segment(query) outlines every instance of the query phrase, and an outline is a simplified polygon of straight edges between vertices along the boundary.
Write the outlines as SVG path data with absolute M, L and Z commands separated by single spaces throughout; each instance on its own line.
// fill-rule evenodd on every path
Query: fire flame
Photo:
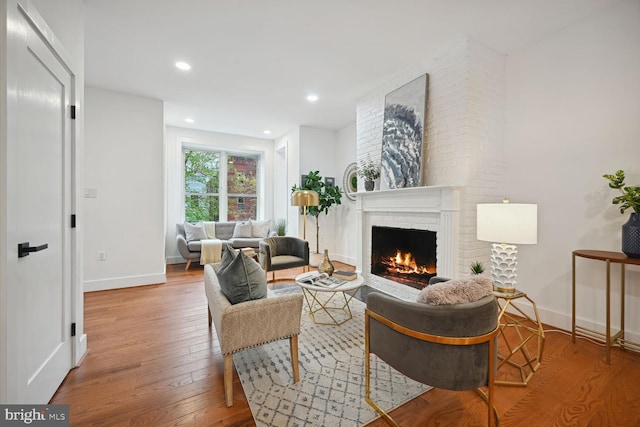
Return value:
M 381 262 L 387 266 L 387 270 L 391 273 L 406 274 L 431 274 L 428 268 L 424 266 L 418 266 L 413 256 L 410 252 L 404 254 L 400 251 L 398 249 L 395 256 L 383 258 Z

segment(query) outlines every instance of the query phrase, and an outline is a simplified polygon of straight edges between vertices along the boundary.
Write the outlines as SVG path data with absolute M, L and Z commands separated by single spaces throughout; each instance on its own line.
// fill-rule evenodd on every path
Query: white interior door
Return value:
M 23 12 L 15 26 L 18 36 L 8 50 L 8 89 L 7 179 L 8 186 L 7 243 L 8 247 L 7 315 L 10 323 L 7 327 L 8 359 L 8 401 L 14 403 L 47 403 L 72 366 L 71 313 L 71 241 L 70 237 L 71 191 L 71 129 L 69 113 L 73 87 L 71 75 Z M 20 255 L 19 244 L 27 245 L 31 251 Z

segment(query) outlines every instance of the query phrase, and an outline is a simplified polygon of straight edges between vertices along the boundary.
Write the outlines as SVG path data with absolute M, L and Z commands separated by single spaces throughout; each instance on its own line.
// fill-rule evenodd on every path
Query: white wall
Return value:
M 167 201 L 167 221 L 165 235 L 167 249 L 166 254 L 167 263 L 182 263 L 186 261 L 179 255 L 176 244 L 176 224 L 184 222 L 182 156 L 181 151 L 184 143 L 194 146 L 212 147 L 239 153 L 259 153 L 263 164 L 263 173 L 260 177 L 258 186 L 259 196 L 265 199 L 264 211 L 258 211 L 258 219 L 273 219 L 273 206 L 274 194 L 273 171 L 274 141 L 270 140 L 182 128 L 166 126 L 166 139 Z
M 356 124 L 352 123 L 338 131 L 336 137 L 336 145 L 334 161 L 339 172 L 336 176 L 336 185 L 339 185 L 343 190 L 342 204 L 333 208 L 337 219 L 335 226 L 335 248 L 331 258 L 353 265 L 356 265 L 357 254 L 356 252 L 357 248 L 356 239 L 357 235 L 356 222 L 356 202 L 348 199 L 344 194 L 344 173 L 348 165 L 356 161 Z
M 287 220 L 287 235 L 298 236 L 303 235 L 299 231 L 299 224 L 302 223 L 298 208 L 291 205 L 290 197 L 291 193 L 291 188 L 295 185 L 299 185 L 300 179 L 300 166 L 299 162 L 300 152 L 300 129 L 296 128 L 274 141 L 274 150 L 278 152 L 286 151 L 286 177 L 287 181 L 285 185 L 274 187 L 274 201 L 280 201 L 286 204 L 279 206 L 274 206 L 274 212 L 275 218 L 285 217 Z M 279 163 L 274 161 L 274 166 Z
M 300 140 L 299 165 L 300 175 L 313 171 L 318 171 L 323 178 L 334 177 L 338 186 L 343 171 L 336 160 L 336 132 L 327 130 L 303 126 L 300 129 Z M 322 213 L 318 216 L 319 224 L 319 239 L 316 240 L 316 217 L 308 216 L 307 221 L 306 237 L 309 242 L 310 252 L 316 252 L 316 242 L 319 240 L 319 253 L 323 253 L 324 249 L 328 249 L 331 258 L 335 250 L 335 232 L 337 211 L 334 204 L 327 214 Z M 304 226 L 301 218 L 300 227 Z M 299 235 L 303 236 L 302 227 Z M 300 176 L 298 176 L 298 183 L 300 183 Z
M 620 228 L 630 215 L 622 215 L 610 201 L 616 194 L 601 176 L 624 168 L 629 186 L 640 184 L 640 0 L 631 0 L 620 4 L 509 57 L 507 61 L 506 158 L 505 190 L 508 195 L 517 195 L 522 202 L 533 202 L 539 204 L 539 236 L 537 245 L 519 246 L 519 286 L 533 298 L 541 309 L 543 320 L 566 329 L 570 327 L 571 305 L 571 252 L 576 249 L 621 250 Z M 578 317 L 602 325 L 605 318 L 605 264 L 594 261 L 578 261 Z M 640 272 L 638 268 L 627 267 L 627 329 L 640 335 Z M 613 288 L 618 289 L 618 266 L 612 266 Z M 613 323 L 619 325 L 619 316 L 613 316 Z
M 164 244 L 165 224 L 165 180 L 164 175 L 163 102 L 158 100 L 91 87 L 86 87 L 86 143 L 84 168 L 85 174 L 84 189 L 96 189 L 97 198 L 84 198 L 85 210 L 85 291 L 98 290 L 165 282 Z M 98 251 L 106 251 L 106 261 L 98 261 Z

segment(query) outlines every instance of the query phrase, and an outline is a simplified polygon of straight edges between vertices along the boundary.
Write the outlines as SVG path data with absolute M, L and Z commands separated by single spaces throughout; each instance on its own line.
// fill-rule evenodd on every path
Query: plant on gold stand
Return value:
M 327 215 L 332 205 L 341 205 L 342 190 L 337 186 L 327 186 L 319 172 L 320 171 L 310 171 L 307 175 L 306 182 L 301 186 L 294 185 L 291 190 L 293 194 L 296 190 L 312 190 L 317 192 L 319 196 L 319 206 L 308 206 L 305 213 L 308 215 L 314 216 L 316 220 L 316 253 L 319 253 L 319 215 L 324 212 Z

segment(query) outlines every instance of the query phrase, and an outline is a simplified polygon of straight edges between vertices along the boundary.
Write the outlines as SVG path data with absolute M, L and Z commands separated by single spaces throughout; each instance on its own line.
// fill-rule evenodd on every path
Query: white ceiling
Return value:
M 300 125 L 336 130 L 355 121 L 355 104 L 372 89 L 412 66 L 427 61 L 466 34 L 507 55 L 620 1 L 619 0 L 86 0 L 85 76 L 87 85 L 160 99 L 165 102 L 166 124 L 226 133 L 274 139 Z M 180 60 L 190 63 L 193 68 L 188 72 L 177 70 L 173 64 Z M 308 93 L 316 93 L 321 98 L 314 105 L 304 100 Z M 185 124 L 184 117 L 194 118 L 195 124 Z M 265 128 L 273 131 L 269 137 L 263 134 Z

